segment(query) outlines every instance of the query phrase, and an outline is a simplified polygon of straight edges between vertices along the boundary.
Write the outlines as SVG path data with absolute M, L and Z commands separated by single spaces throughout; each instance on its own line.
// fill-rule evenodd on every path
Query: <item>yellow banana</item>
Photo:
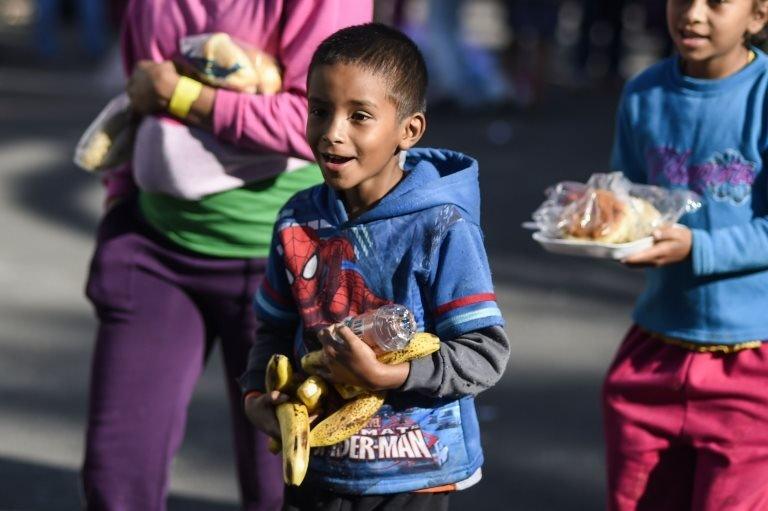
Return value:
M 440 349 L 440 341 L 438 337 L 432 334 L 425 332 L 420 332 L 415 334 L 405 348 L 395 351 L 382 353 L 377 357 L 380 362 L 390 364 L 397 364 L 409 361 L 432 354 Z M 307 353 L 301 360 L 302 369 L 309 374 L 315 374 L 318 367 L 323 367 L 323 354 L 321 349 Z
M 392 365 L 411 361 L 415 359 L 429 355 L 439 350 L 440 346 L 440 342 L 438 337 L 428 333 L 421 332 L 414 335 L 414 336 L 405 348 L 396 351 L 384 353 L 377 357 L 380 362 Z M 309 374 L 316 374 L 318 367 L 322 367 L 323 363 L 322 358 L 323 355 L 321 349 L 307 353 L 301 360 L 302 369 Z M 341 397 L 347 400 L 352 399 L 366 392 L 365 389 L 354 385 L 344 384 L 334 384 L 335 388 Z
M 317 350 L 308 353 L 302 357 L 301 362 L 301 366 L 304 372 L 311 375 L 317 374 L 319 368 L 324 367 L 323 356 L 322 350 Z
M 440 341 L 438 337 L 432 334 L 424 332 L 420 332 L 415 334 L 405 348 L 395 351 L 383 353 L 377 357 L 380 362 L 393 365 L 411 361 L 415 359 L 427 356 L 439 350 L 440 348 Z
M 328 388 L 325 380 L 318 376 L 312 375 L 307 378 L 296 390 L 296 396 L 307 408 L 308 413 L 312 415 L 318 411 L 321 399 L 327 394 Z
M 268 392 L 275 390 L 283 392 L 292 381 L 293 371 L 289 358 L 281 354 L 273 354 L 270 359 L 266 368 L 265 385 Z
M 362 394 L 368 392 L 364 388 L 357 386 L 349 384 L 335 383 L 334 387 L 341 397 L 346 400 L 352 399 Z
M 429 355 L 439 350 L 440 346 L 440 342 L 438 337 L 432 334 L 424 332 L 420 332 L 415 334 L 406 347 L 400 350 L 384 353 L 377 356 L 378 360 L 384 363 L 391 364 L 396 364 L 413 360 L 425 356 Z M 316 350 L 308 353 L 302 357 L 301 362 L 302 369 L 309 374 L 316 374 L 319 367 L 323 367 L 323 354 L 322 350 Z
M 276 414 L 280 426 L 281 432 L 284 480 L 286 484 L 298 486 L 302 483 L 307 471 L 310 453 L 309 442 L 310 435 L 308 414 L 306 406 L 300 403 L 288 402 L 277 405 Z
M 265 386 L 268 393 L 274 390 L 283 391 L 287 387 L 291 380 L 293 371 L 289 360 L 287 356 L 279 354 L 273 354 L 270 359 L 266 368 L 265 377 Z M 268 443 L 268 450 L 273 454 L 278 454 L 282 448 L 280 440 L 270 437 Z
M 359 432 L 381 407 L 384 401 L 385 392 L 375 392 L 364 394 L 345 403 L 335 412 L 316 425 L 310 432 L 310 438 L 309 442 L 311 447 L 329 446 L 342 441 Z

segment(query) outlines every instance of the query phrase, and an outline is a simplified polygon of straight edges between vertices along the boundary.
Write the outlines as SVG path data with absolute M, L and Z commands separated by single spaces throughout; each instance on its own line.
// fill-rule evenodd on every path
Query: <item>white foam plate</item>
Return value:
M 539 243 L 546 250 L 553 253 L 598 258 L 619 260 L 636 253 L 649 248 L 654 244 L 653 238 L 649 236 L 627 243 L 619 244 L 603 243 L 569 239 L 550 238 L 546 236 L 541 232 L 537 231 L 532 234 L 533 239 Z

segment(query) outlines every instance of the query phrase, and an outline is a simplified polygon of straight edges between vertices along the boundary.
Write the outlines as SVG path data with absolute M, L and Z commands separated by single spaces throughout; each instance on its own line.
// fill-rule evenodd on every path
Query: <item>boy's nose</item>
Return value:
M 691 0 L 683 10 L 682 16 L 685 22 L 689 24 L 701 23 L 706 20 L 706 10 L 708 7 L 707 0 Z
M 324 138 L 328 141 L 332 143 L 339 143 L 344 141 L 345 126 L 346 122 L 342 119 L 334 119 L 329 122 L 327 126 L 324 134 Z

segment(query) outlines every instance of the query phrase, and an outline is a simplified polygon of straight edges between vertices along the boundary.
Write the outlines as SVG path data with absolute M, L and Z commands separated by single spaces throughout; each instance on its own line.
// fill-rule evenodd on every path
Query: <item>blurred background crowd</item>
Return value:
M 432 77 L 431 98 L 433 107 L 449 106 L 472 110 L 502 105 L 526 108 L 546 99 L 547 84 L 569 87 L 613 87 L 671 49 L 664 23 L 664 0 L 377 0 L 376 19 L 401 28 L 418 42 L 427 57 Z M 102 72 L 101 83 L 113 85 L 122 78 L 117 62 L 116 37 L 126 0 L 1 0 L 0 5 L 1 48 L 0 64 L 36 63 L 41 66 L 73 66 L 95 68 Z

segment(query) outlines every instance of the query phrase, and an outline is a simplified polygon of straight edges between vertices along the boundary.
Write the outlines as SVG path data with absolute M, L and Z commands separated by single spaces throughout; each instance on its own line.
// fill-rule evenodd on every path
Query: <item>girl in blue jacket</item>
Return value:
M 610 510 L 768 510 L 768 344 L 768 221 L 768 186 L 763 156 L 768 148 L 768 57 L 747 43 L 764 28 L 768 11 L 766 0 L 667 0 L 668 28 L 678 54 L 652 67 L 627 85 L 618 113 L 613 165 L 635 182 L 695 191 L 702 196 L 703 208 L 682 218 L 681 225 L 658 230 L 653 248 L 625 259 L 628 265 L 648 267 L 646 287 L 635 306 L 633 326 L 626 337 L 607 376 L 604 392 Z

